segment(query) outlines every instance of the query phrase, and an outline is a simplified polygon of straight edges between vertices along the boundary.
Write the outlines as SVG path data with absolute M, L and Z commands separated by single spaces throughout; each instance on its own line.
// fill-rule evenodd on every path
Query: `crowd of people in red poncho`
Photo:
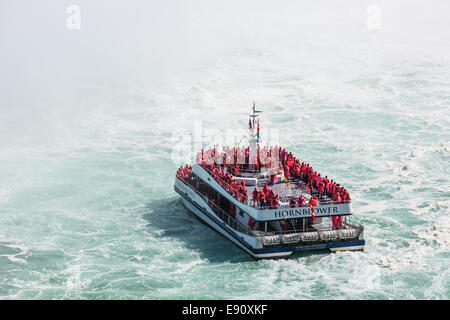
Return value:
M 241 202 L 249 204 L 249 200 L 244 181 L 239 183 L 234 180 L 232 174 L 239 175 L 239 170 L 261 170 L 262 167 L 271 167 L 275 169 L 269 182 L 273 184 L 277 181 L 276 172 L 283 170 L 286 181 L 303 180 L 306 184 L 306 189 L 312 194 L 308 204 L 317 205 L 320 198 L 326 195 L 332 199 L 334 203 L 339 203 L 350 201 L 350 195 L 346 189 L 326 176 L 324 177 L 316 171 L 307 163 L 301 162 L 291 153 L 280 147 L 262 148 L 258 146 L 253 161 L 250 162 L 250 147 L 241 147 L 235 148 L 227 147 L 224 152 L 219 152 L 215 149 L 203 150 L 197 154 L 196 163 L 200 164 L 211 172 L 212 176 L 220 185 Z M 253 191 L 252 204 L 261 207 L 266 207 L 277 208 L 279 204 L 279 197 L 270 189 L 266 183 L 262 189 L 258 191 L 257 188 Z M 300 207 L 305 206 L 306 201 L 302 195 L 298 199 L 292 198 L 289 204 L 292 207 Z M 184 175 L 192 173 L 192 166 L 187 166 L 178 170 L 177 174 Z M 227 173 L 223 168 L 227 168 Z M 278 158 L 278 166 L 276 163 Z
M 257 159 L 264 159 L 261 163 L 255 160 L 255 164 L 249 164 L 249 148 L 228 148 L 221 154 L 216 152 L 216 149 L 209 150 L 198 153 L 196 161 L 212 173 L 213 178 L 225 189 L 232 195 L 242 203 L 249 204 L 248 192 L 245 187 L 245 183 L 242 179 L 239 184 L 234 180 L 229 172 L 233 172 L 235 175 L 239 175 L 239 169 L 245 169 L 256 170 L 260 169 L 263 163 L 269 168 L 273 160 L 272 156 L 274 148 L 268 150 L 265 146 L 261 151 L 258 146 L 257 155 L 265 154 L 267 156 L 261 157 L 257 157 Z M 258 197 L 258 201 L 253 200 L 253 204 L 260 204 L 260 206 L 278 208 L 279 198 L 266 184 Z M 222 165 L 227 168 L 228 173 L 216 165 L 216 159 L 222 160 Z
M 275 194 L 273 190 L 268 187 L 267 183 L 258 191 L 256 187 L 252 193 L 253 198 L 252 196 L 253 205 L 261 207 L 261 208 L 266 207 L 274 208 L 274 209 L 278 208 L 279 202 L 279 196 Z
M 212 177 L 226 190 L 234 197 L 243 203 L 248 204 L 248 195 L 247 191 L 245 187 L 245 183 L 242 179 L 240 183 L 239 183 L 234 180 L 231 174 L 225 171 L 219 167 L 214 166 L 214 164 L 210 164 L 204 163 L 204 167 L 212 173 Z
M 192 166 L 191 166 L 187 164 L 186 166 L 182 167 L 182 166 L 177 169 L 177 171 L 176 176 L 184 180 L 184 179 L 189 178 L 192 174 Z
M 258 146 L 252 153 L 249 147 L 227 147 L 223 152 L 219 152 L 214 148 L 199 152 L 196 157 L 196 164 L 202 164 L 207 163 L 217 165 L 219 164 L 227 168 L 227 171 L 235 175 L 240 175 L 240 170 L 244 170 L 256 172 L 260 172 L 263 167 L 278 169 L 277 164 L 281 170 L 281 162 L 276 162 L 276 147 L 269 148 L 265 147 L 261 148 Z
M 301 179 L 306 183 L 306 189 L 310 191 L 312 197 L 316 189 L 318 197 L 321 198 L 325 195 L 329 196 L 335 203 L 341 203 L 350 200 L 350 196 L 347 190 L 332 180 L 330 181 L 327 176 L 324 177 L 316 171 L 308 164 L 301 162 L 292 155 L 292 153 L 280 148 L 279 151 L 279 157 L 284 171 L 284 175 L 288 181 L 292 178 Z

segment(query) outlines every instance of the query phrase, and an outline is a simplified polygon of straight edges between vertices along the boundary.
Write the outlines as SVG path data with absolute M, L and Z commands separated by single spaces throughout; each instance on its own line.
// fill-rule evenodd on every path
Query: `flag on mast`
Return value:
M 257 131 L 257 135 L 258 141 L 260 139 L 259 130 L 259 119 L 258 117 Z
M 251 121 L 249 118 L 249 130 L 253 130 Z

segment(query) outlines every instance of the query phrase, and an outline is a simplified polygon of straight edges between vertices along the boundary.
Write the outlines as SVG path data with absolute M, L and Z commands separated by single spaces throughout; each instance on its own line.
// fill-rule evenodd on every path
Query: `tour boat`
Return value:
M 293 154 L 278 146 L 263 145 L 260 135 L 259 118 L 261 112 L 253 106 L 253 113 L 249 115 L 249 130 L 246 136 L 249 145 L 218 148 L 212 148 L 198 152 L 193 166 L 187 165 L 178 169 L 175 180 L 174 189 L 182 198 L 183 203 L 195 216 L 228 239 L 255 259 L 287 258 L 296 251 L 315 250 L 329 250 L 333 252 L 348 250 L 362 251 L 365 245 L 363 225 L 350 222 L 350 217 L 353 213 L 351 200 L 348 191 L 338 183 L 314 170 L 309 164 L 295 158 Z

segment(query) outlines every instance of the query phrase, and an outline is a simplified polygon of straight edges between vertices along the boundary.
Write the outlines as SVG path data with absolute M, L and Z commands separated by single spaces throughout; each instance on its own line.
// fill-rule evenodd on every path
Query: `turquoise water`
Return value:
M 333 3 L 292 13 L 294 5 L 286 6 L 276 18 L 267 2 L 260 9 L 245 8 L 234 16 L 231 9 L 203 22 L 193 22 L 198 10 L 177 11 L 176 16 L 191 27 L 189 35 L 168 30 L 168 38 L 187 39 L 182 50 L 173 50 L 168 57 L 140 43 L 135 51 L 123 45 L 131 31 L 144 33 L 145 15 L 118 27 L 91 25 L 89 3 L 80 4 L 86 16 L 79 34 L 56 30 L 48 36 L 54 40 L 66 32 L 60 48 L 49 42 L 30 44 L 49 55 L 6 55 L 5 69 L 11 71 L 1 103 L 0 172 L 0 299 L 450 299 L 450 40 L 446 17 L 432 16 L 413 5 L 409 19 L 396 23 L 403 9 L 383 3 L 381 31 L 368 32 L 365 25 L 366 4 L 347 9 L 335 17 Z M 365 225 L 366 248 L 364 252 L 299 253 L 286 260 L 256 261 L 196 219 L 183 206 L 173 187 L 176 168 L 184 163 L 175 150 L 184 144 L 193 149 L 191 137 L 197 123 L 205 129 L 246 129 L 248 112 L 254 100 L 263 110 L 261 135 L 272 129 L 279 129 L 279 142 L 302 160 L 346 186 L 353 198 L 354 221 Z M 2 45 L 16 32 L 28 35 L 28 31 L 7 20 Z M 54 29 L 52 21 L 36 27 L 38 34 Z M 101 47 L 120 50 L 101 56 Z M 112 41 L 109 34 L 115 32 L 120 41 Z M 140 50 L 150 59 L 138 59 Z M 83 48 L 73 57 L 72 48 Z M 214 32 L 222 32 L 221 37 L 210 37 Z M 414 31 L 416 37 L 402 37 Z M 20 50 L 16 42 L 11 50 Z

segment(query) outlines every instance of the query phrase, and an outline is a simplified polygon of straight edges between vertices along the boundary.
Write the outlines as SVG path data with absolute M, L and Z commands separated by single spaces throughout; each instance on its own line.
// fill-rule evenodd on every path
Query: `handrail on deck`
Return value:
M 237 191 L 237 189 L 233 187 L 228 183 L 219 177 L 217 177 L 217 181 L 218 180 L 222 182 L 227 186 L 233 190 Z M 201 165 L 201 166 L 212 178 L 216 180 L 216 178 L 214 176 L 213 172 L 212 172 L 208 169 Z M 244 204 L 248 204 L 248 197 L 245 197 L 243 194 L 243 197 L 245 200 Z M 229 194 L 232 196 L 236 199 L 234 195 L 233 194 Z M 227 189 L 226 191 L 229 193 L 229 192 Z M 237 200 L 239 200 L 238 198 Z
M 246 201 L 245 200 L 244 204 L 251 206 L 257 209 L 274 209 L 274 207 L 270 206 L 261 206 L 251 205 L 249 200 L 248 197 L 243 196 Z M 201 166 L 214 180 L 214 174 L 208 169 L 203 166 Z M 222 179 L 218 177 L 218 180 L 222 181 L 225 184 L 234 190 L 236 190 L 236 189 L 232 187 L 232 186 Z M 232 196 L 237 200 L 239 201 L 234 195 L 230 194 Z
M 244 233 L 254 236 L 252 230 L 246 226 L 245 226 L 240 222 L 226 212 L 215 204 L 210 200 L 209 200 L 207 196 L 201 193 L 197 190 L 194 188 L 190 188 L 193 190 L 200 196 L 209 204 L 212 205 L 211 208 L 217 208 L 220 213 L 226 215 L 229 220 L 227 221 L 233 221 L 234 224 L 240 226 L 240 228 L 244 230 Z M 225 223 L 234 229 L 232 225 L 226 221 L 222 219 Z M 187 182 L 182 179 L 179 179 L 182 181 L 187 184 L 189 184 Z
M 263 169 L 259 170 L 243 169 L 239 168 L 239 172 L 242 173 L 254 173 L 265 174 L 269 173 L 274 174 L 279 173 L 278 167 L 276 167 L 276 170 L 274 169 L 271 170 L 269 169 L 273 167 L 261 167 L 264 168 L 268 168 L 265 170 Z M 231 169 L 232 167 L 231 171 L 235 171 L 235 168 L 234 170 L 232 166 Z
M 251 204 L 248 197 L 242 196 L 245 200 L 244 204 L 251 206 L 257 209 L 275 209 L 275 208 L 269 205 L 263 206 Z M 349 203 L 352 201 L 350 200 L 342 200 L 341 202 L 337 203 L 330 199 L 320 200 L 319 198 L 319 205 L 328 204 L 338 204 Z M 238 189 L 234 188 L 228 183 L 219 177 L 217 177 L 217 180 L 222 182 L 227 186 L 233 190 L 237 190 Z M 213 172 L 202 165 L 200 165 L 212 178 L 216 180 L 214 176 Z M 290 208 L 290 204 L 286 204 L 288 205 L 281 205 L 277 208 Z M 239 201 L 236 197 L 227 190 L 226 191 L 234 198 Z M 301 206 L 300 207 L 296 205 L 296 206 L 292 208 L 298 208 L 307 207 L 307 205 Z M 293 198 L 293 196 L 289 197 L 284 197 L 289 200 Z M 289 181 L 292 182 L 294 181 Z

